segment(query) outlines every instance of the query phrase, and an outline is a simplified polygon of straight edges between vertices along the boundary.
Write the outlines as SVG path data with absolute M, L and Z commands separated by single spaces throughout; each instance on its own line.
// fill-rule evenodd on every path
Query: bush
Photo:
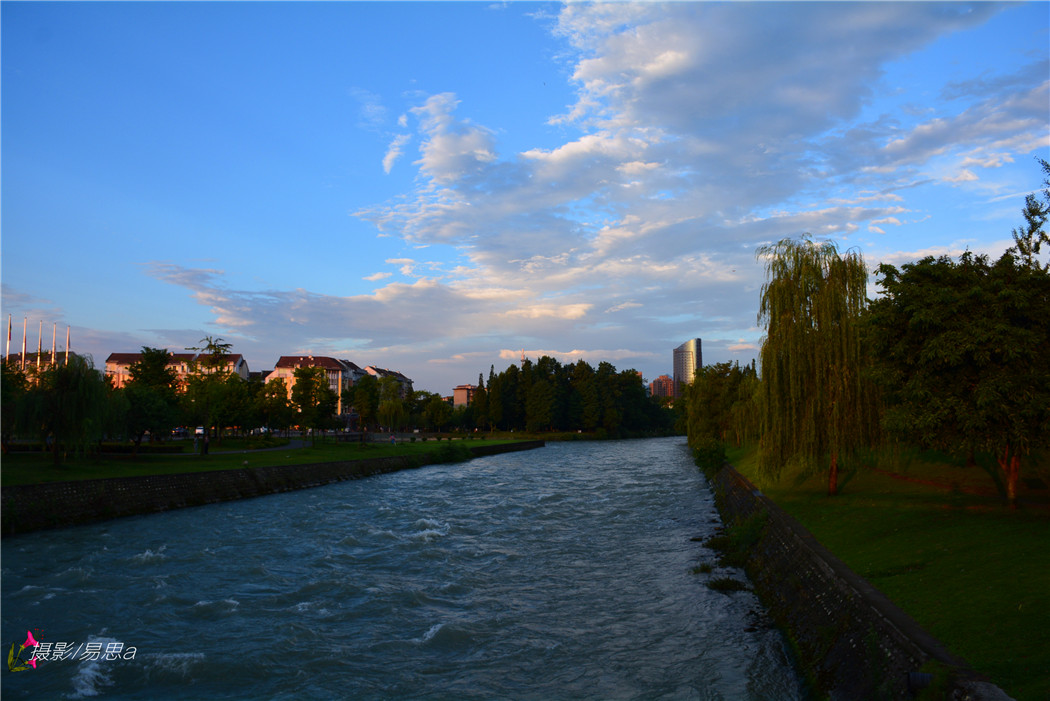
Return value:
M 694 461 L 697 466 L 707 474 L 716 472 L 722 468 L 726 458 L 725 444 L 713 437 L 704 437 L 696 440 L 694 444 Z
M 719 560 L 722 565 L 738 567 L 744 567 L 751 549 L 761 538 L 767 522 L 768 515 L 765 511 L 761 511 L 727 529 L 723 535 L 713 536 L 704 543 L 707 547 L 720 553 Z
M 435 461 L 441 463 L 464 462 L 473 458 L 473 455 L 468 446 L 462 443 L 453 443 L 450 438 L 446 443 L 440 444 L 433 454 Z

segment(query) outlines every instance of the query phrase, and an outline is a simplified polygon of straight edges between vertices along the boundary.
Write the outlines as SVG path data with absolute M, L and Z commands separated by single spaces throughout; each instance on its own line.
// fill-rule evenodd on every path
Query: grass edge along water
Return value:
M 1034 701 L 1050 698 L 1050 639 L 1045 624 L 1050 602 L 1046 573 L 1050 571 L 1050 508 L 1038 505 L 1009 510 L 979 467 L 948 463 L 932 455 L 909 456 L 900 469 L 912 475 L 922 474 L 926 480 L 907 481 L 893 477 L 884 460 L 884 471 L 860 468 L 849 474 L 838 497 L 827 497 L 825 481 L 820 475 L 784 474 L 775 482 L 758 473 L 755 449 L 729 447 L 726 452 L 731 464 L 809 531 L 852 570 L 871 583 L 951 651 L 1019 701 Z M 979 494 L 968 493 L 966 486 L 983 482 L 990 488 Z

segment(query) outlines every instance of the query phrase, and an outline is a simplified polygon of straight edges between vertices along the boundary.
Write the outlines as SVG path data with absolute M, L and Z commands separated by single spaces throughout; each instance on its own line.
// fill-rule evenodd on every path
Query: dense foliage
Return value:
M 427 392 L 415 392 L 403 399 L 393 391 L 382 392 L 382 383 L 359 382 L 343 397 L 355 407 L 363 425 L 441 431 L 579 431 L 609 437 L 673 432 L 674 414 L 648 395 L 640 375 L 634 370 L 617 371 L 611 364 L 602 361 L 596 369 L 583 360 L 565 366 L 547 355 L 534 362 L 528 359 L 497 374 L 491 366 L 487 381 L 480 374 L 470 404 L 453 408 L 439 395 Z
M 123 398 L 112 393 L 99 372 L 95 371 L 89 359 L 70 354 L 69 361 L 40 368 L 29 366 L 25 371 L 12 365 L 5 364 L 3 375 L 4 451 L 9 449 L 11 439 L 18 434 L 37 440 L 51 452 L 57 466 L 69 453 L 84 453 L 108 432 L 118 427 L 126 410 Z
M 693 382 L 686 386 L 685 401 L 687 434 L 692 448 L 696 454 L 698 464 L 706 469 L 719 469 L 724 461 L 726 443 L 739 446 L 746 441 L 757 441 L 760 434 L 760 417 L 758 409 L 761 405 L 760 384 L 754 364 L 742 368 L 736 363 L 720 363 L 703 367 L 695 374 Z
M 761 350 L 763 402 L 760 460 L 765 472 L 775 474 L 784 466 L 793 464 L 808 470 L 820 469 L 824 460 L 828 464 L 828 494 L 836 495 L 839 460 L 872 440 L 877 432 L 877 416 L 874 406 L 874 393 L 865 380 L 866 356 L 860 333 L 860 319 L 865 309 L 867 270 L 860 253 L 848 252 L 841 257 L 833 243 L 818 244 L 806 238 L 798 241 L 787 240 L 759 249 L 758 255 L 766 260 L 767 278 L 760 299 L 759 322 L 764 322 L 768 331 Z
M 984 449 L 996 455 L 1006 496 L 1012 503 L 1016 497 L 1022 457 L 1047 442 L 1050 420 L 1050 272 L 1008 252 L 995 262 L 967 253 L 958 259 L 929 257 L 898 269 L 884 264 L 878 270 L 884 295 L 873 302 L 869 322 L 878 376 L 887 393 L 886 429 L 917 444 L 965 454 Z
M 656 432 L 665 433 L 673 430 L 673 414 L 649 397 L 640 374 L 633 370 L 618 371 L 609 362 L 601 362 L 596 369 L 583 360 L 564 366 L 554 358 L 543 356 L 534 363 L 527 358 L 519 367 L 513 365 L 497 375 L 491 367 L 487 384 L 484 388 L 484 401 L 475 403 L 473 420 L 474 426 L 505 430 L 554 431 L 583 431 L 611 437 Z
M 1023 458 L 1050 445 L 1050 267 L 1039 259 L 1040 247 L 1048 241 L 1045 224 L 1050 214 L 1050 163 L 1040 161 L 1046 179 L 1043 200 L 1028 195 L 1023 212 L 1026 225 L 1013 231 L 1014 245 L 996 261 L 967 252 L 957 259 L 929 257 L 900 267 L 882 264 L 876 271 L 882 295 L 870 302 L 864 295 L 867 273 L 859 254 L 840 256 L 832 244 L 816 244 L 807 238 L 783 241 L 758 251 L 767 261 L 767 284 L 763 287 L 759 315 L 767 330 L 761 353 L 762 377 L 728 364 L 705 367 L 687 392 L 688 436 L 699 463 L 720 463 L 725 444 L 758 439 L 764 472 L 775 475 L 786 465 L 808 472 L 827 469 L 829 493 L 835 495 L 838 460 L 864 448 L 875 448 L 884 437 L 971 458 L 976 450 L 993 453 L 1000 468 L 996 480 L 1009 502 L 1015 501 Z

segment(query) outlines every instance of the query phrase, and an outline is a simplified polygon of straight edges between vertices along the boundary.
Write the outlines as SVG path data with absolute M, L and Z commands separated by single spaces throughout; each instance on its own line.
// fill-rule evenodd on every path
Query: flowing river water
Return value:
M 289 493 L 7 538 L 2 542 L 2 627 L 4 652 L 31 633 L 49 646 L 36 669 L 3 673 L 3 698 L 266 699 L 803 699 L 808 696 L 785 643 L 751 592 L 718 593 L 704 585 L 712 577 L 745 575 L 716 565 L 715 554 L 697 540 L 712 535 L 720 524 L 708 485 L 691 461 L 683 438 L 552 444 L 544 448 L 428 467 Z

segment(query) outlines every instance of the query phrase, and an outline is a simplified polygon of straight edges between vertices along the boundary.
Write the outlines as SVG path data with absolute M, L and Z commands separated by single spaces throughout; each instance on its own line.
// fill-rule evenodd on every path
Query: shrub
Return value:
M 726 458 L 725 446 L 722 442 L 713 437 L 706 437 L 695 441 L 694 447 L 694 461 L 697 466 L 707 474 L 715 472 L 722 468 Z
M 454 443 L 450 441 L 440 445 L 433 453 L 435 461 L 441 463 L 463 462 L 472 459 L 473 455 L 469 448 L 464 443 Z
M 719 552 L 719 562 L 725 566 L 744 567 L 751 549 L 761 538 L 767 522 L 768 516 L 767 512 L 760 511 L 726 530 L 724 534 L 711 537 L 704 543 L 707 547 Z

